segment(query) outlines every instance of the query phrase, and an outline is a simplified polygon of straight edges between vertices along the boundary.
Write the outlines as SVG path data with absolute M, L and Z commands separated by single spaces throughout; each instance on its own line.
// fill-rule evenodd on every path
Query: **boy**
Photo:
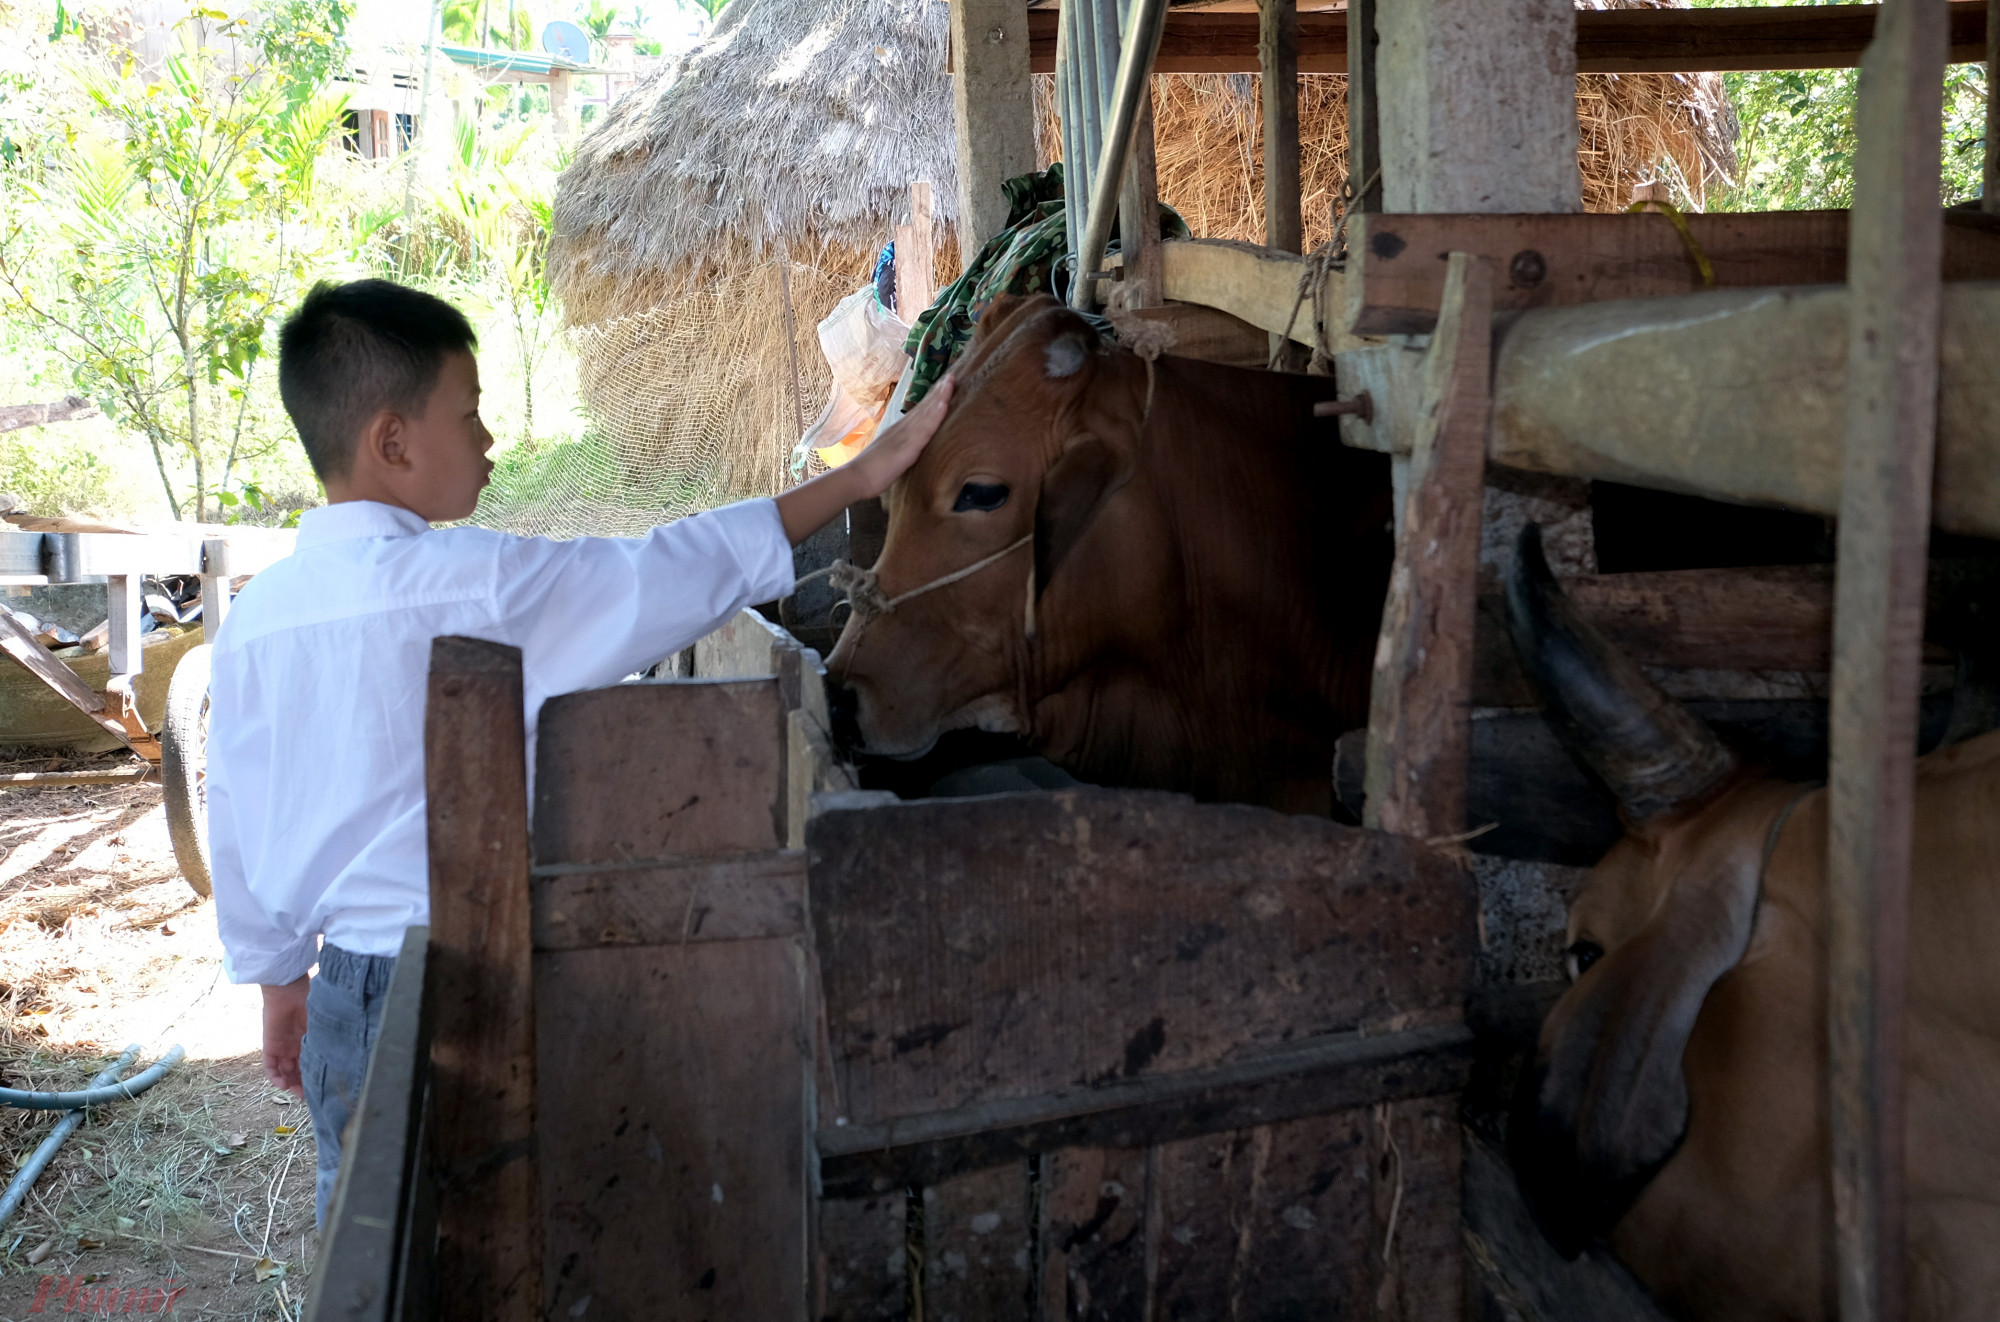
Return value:
M 471 326 L 449 303 L 389 282 L 370 280 L 313 289 L 280 332 L 279 390 L 329 501 L 302 516 L 295 554 L 260 574 L 238 598 L 214 646 L 208 783 L 214 893 L 228 976 L 263 985 L 263 1064 L 271 1083 L 305 1097 L 317 1141 L 317 1215 L 323 1227 L 337 1170 L 342 1132 L 360 1088 L 403 929 L 427 921 L 428 885 L 422 740 L 429 651 L 433 637 L 456 633 L 521 647 L 529 739 L 544 698 L 614 682 L 699 639 L 748 603 L 781 597 L 793 583 L 790 548 L 856 501 L 880 494 L 918 455 L 942 420 L 951 391 L 940 388 L 848 464 L 774 499 L 746 501 L 656 528 L 643 539 L 528 540 L 477 528 L 429 529 L 470 515 L 491 472 Z

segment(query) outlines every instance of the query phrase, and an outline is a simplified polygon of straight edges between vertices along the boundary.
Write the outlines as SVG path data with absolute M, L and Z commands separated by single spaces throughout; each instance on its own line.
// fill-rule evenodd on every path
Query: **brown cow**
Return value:
M 1331 764 L 1336 737 L 1366 722 L 1372 654 L 1392 552 L 1387 459 L 1345 447 L 1311 406 L 1333 394 L 1331 378 L 1277 375 L 1169 357 L 1152 362 L 1103 341 L 1087 322 L 1048 297 L 996 299 L 956 372 L 959 385 L 949 416 L 920 460 L 890 492 L 887 543 L 828 664 L 832 677 L 855 692 L 860 733 L 867 752 L 917 757 L 950 728 L 1018 732 L 1043 754 L 1091 783 L 1160 788 L 1322 814 L 1332 810 Z
M 1824 1319 L 1834 1315 L 1826 1066 L 1826 792 L 1749 774 L 1701 723 L 1667 699 L 1577 613 L 1555 585 L 1530 527 L 1507 589 L 1516 647 L 1570 747 L 1622 800 L 1629 834 L 1599 863 L 1571 909 L 1568 932 L 1573 984 L 1548 1016 L 1518 1098 L 1509 1145 L 1522 1187 L 1549 1237 L 1569 1255 L 1601 1236 L 1673 1313 L 1695 1319 Z M 2000 1309 L 2000 733 L 1938 751 L 1919 762 L 1909 919 L 1907 1296 L 1912 1319 L 1993 1319 Z

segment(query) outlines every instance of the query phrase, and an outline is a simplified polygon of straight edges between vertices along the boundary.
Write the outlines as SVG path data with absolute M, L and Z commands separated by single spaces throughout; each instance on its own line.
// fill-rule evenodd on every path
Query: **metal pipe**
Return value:
M 84 1114 L 83 1109 L 74 1109 L 61 1118 L 55 1127 L 25 1162 L 0 1198 L 0 1225 L 4 1225 L 18 1209 L 35 1182 L 68 1136 L 81 1124 Z M 119 1077 L 136 1059 L 141 1049 L 135 1042 L 127 1048 L 116 1063 L 99 1074 L 93 1081 L 93 1088 L 115 1083 Z
M 91 771 L 12 773 L 0 775 L 0 788 L 39 788 L 120 785 L 158 781 L 158 767 L 148 765 L 140 767 Z
M 1077 77 L 1074 67 L 1075 43 L 1070 9 L 1059 10 L 1056 82 L 1057 103 L 1065 177 L 1064 199 L 1067 237 L 1066 253 L 1076 251 L 1082 228 L 1081 178 L 1078 119 L 1080 104 L 1077 94 Z
M 0 1105 L 33 1110 L 68 1110 L 88 1107 L 115 1100 L 132 1098 L 152 1087 L 176 1064 L 184 1058 L 184 1049 L 176 1044 L 158 1062 L 130 1080 L 119 1082 L 117 1077 L 141 1048 L 136 1044 L 128 1048 L 119 1065 L 99 1076 L 88 1089 L 68 1092 L 44 1092 L 0 1088 Z
M 1162 35 L 1167 7 L 1166 0 L 1136 0 L 1120 55 L 1111 120 L 1093 182 L 1083 241 L 1078 250 L 1077 277 L 1071 288 L 1071 307 L 1087 311 L 1094 303 L 1094 274 L 1098 271 L 1116 214 L 1142 95 L 1146 93 Z
M 1094 178 L 1103 140 L 1103 116 L 1104 90 L 1100 85 L 1095 50 L 1098 41 L 1092 0 L 1072 0 L 1066 7 L 1074 10 L 1076 43 L 1075 66 L 1080 72 L 1079 87 L 1082 99 L 1083 142 L 1080 163 L 1082 167 L 1078 193 L 1086 208 L 1082 214 L 1087 218 L 1087 202 L 1094 194 Z M 1079 224 L 1079 239 L 1083 234 L 1086 226 Z

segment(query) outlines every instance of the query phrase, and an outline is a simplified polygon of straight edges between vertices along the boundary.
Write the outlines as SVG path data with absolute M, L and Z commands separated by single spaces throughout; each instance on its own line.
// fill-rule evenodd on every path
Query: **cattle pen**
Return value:
M 1574 11 L 1565 0 L 1366 0 L 1302 14 L 1291 0 L 1172 7 L 1163 0 L 951 0 L 964 251 L 1003 227 L 1000 182 L 1035 168 L 1030 78 L 1058 71 L 1079 266 L 1072 303 L 1170 327 L 1178 354 L 1333 376 L 1343 441 L 1390 455 L 1400 501 L 1367 730 L 1344 737 L 1331 775 L 1361 826 L 1155 792 L 1091 788 L 910 801 L 864 787 L 836 754 L 816 632 L 743 614 L 697 645 L 666 680 L 556 697 L 544 708 L 530 776 L 518 652 L 465 638 L 435 644 L 426 731 L 432 922 L 405 942 L 307 1310 L 312 1318 L 1609 1319 L 1664 1317 L 1631 1274 L 1599 1247 L 1567 1260 L 1537 1230 L 1490 1123 L 1558 987 L 1530 919 L 1620 836 L 1614 806 L 1563 753 L 1508 642 L 1502 565 L 1524 524 L 1537 523 L 1575 604 L 1673 696 L 1797 779 L 1829 782 L 1827 983 L 1835 1287 L 1842 1319 L 1905 1317 L 1902 1027 L 1915 751 L 1938 740 L 1990 663 L 1991 548 L 2000 513 L 2000 216 L 1938 207 L 1939 92 L 1945 61 L 1994 58 L 1985 0 L 1894 0 L 1877 7 Z M 1581 215 L 1575 187 L 1575 73 L 1862 67 L 1856 199 L 1852 212 Z M 1351 171 L 1340 247 L 1301 254 L 1296 104 L 1264 101 L 1267 244 L 1158 240 L 1149 222 L 1107 263 L 1111 214 L 1153 218 L 1148 72 L 1256 72 L 1281 87 L 1303 70 L 1348 72 Z M 880 547 L 880 510 L 853 510 L 844 553 L 864 567 Z M 2000 208 L 1990 134 L 1985 206 Z

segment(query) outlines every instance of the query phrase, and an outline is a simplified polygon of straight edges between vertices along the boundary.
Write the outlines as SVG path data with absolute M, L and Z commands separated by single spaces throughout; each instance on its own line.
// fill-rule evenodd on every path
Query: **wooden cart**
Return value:
M 103 657 L 86 656 L 67 663 L 47 650 L 12 616 L 0 611 L 0 649 L 39 685 L 14 713 L 0 711 L 0 743 L 56 738 L 60 745 L 96 733 L 130 749 L 143 763 L 130 769 L 13 773 L 0 778 L 0 788 L 161 781 L 170 835 L 183 876 L 200 895 L 210 893 L 204 785 L 208 678 L 208 640 L 227 612 L 233 584 L 290 553 L 295 534 L 282 530 L 201 527 L 181 532 L 0 531 L 0 585 L 105 584 L 109 638 Z M 141 629 L 145 580 L 175 575 L 199 576 L 202 582 L 202 632 L 157 636 L 153 647 Z M 100 667 L 104 673 L 101 689 L 91 683 Z

